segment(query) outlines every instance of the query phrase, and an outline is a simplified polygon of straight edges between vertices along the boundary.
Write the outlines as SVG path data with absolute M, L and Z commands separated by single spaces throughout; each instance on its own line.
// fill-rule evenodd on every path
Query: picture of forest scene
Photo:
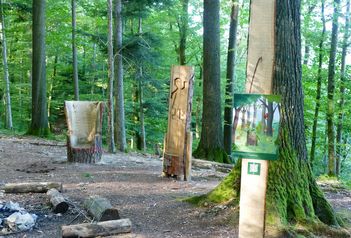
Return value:
M 279 109 L 280 97 L 275 95 L 245 94 L 234 94 L 234 106 L 235 110 L 233 128 L 233 153 L 235 157 L 244 158 L 250 158 L 270 160 L 275 160 L 277 157 L 277 150 L 276 141 L 279 130 L 279 124 L 280 118 Z

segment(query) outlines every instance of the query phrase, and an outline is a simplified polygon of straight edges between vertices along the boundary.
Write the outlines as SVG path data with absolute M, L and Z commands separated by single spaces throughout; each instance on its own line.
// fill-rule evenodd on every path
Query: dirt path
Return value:
M 119 154 L 113 155 L 105 154 L 102 163 L 97 165 L 73 164 L 66 163 L 66 149 L 63 144 L 31 138 L 15 138 L 3 137 L 0 141 L 0 183 L 15 182 L 46 181 L 55 181 L 64 183 L 64 193 L 72 202 L 76 204 L 76 208 L 72 208 L 69 213 L 59 216 L 52 214 L 46 200 L 46 196 L 42 194 L 26 194 L 22 195 L 0 194 L 0 201 L 14 201 L 18 202 L 27 209 L 39 215 L 37 228 L 30 232 L 13 235 L 7 237 L 48 237 L 59 237 L 60 226 L 64 224 L 74 224 L 88 221 L 86 217 L 78 212 L 85 197 L 92 195 L 100 195 L 110 199 L 112 205 L 119 209 L 121 217 L 131 219 L 133 226 L 133 234 L 129 237 L 236 237 L 237 228 L 225 226 L 225 212 L 219 213 L 215 211 L 230 209 L 222 206 L 212 210 L 213 214 L 180 201 L 180 199 L 192 195 L 205 193 L 216 186 L 225 173 L 217 172 L 207 169 L 198 169 L 193 171 L 193 181 L 189 183 L 167 179 L 160 176 L 162 168 L 161 160 L 136 154 Z
M 105 153 L 102 162 L 96 165 L 74 164 L 66 164 L 66 146 L 61 143 L 26 137 L 22 138 L 0 137 L 0 185 L 9 182 L 53 181 L 64 183 L 64 195 L 74 204 L 68 213 L 61 215 L 52 214 L 45 194 L 29 194 L 17 195 L 0 193 L 0 201 L 11 201 L 18 202 L 29 211 L 38 215 L 38 225 L 33 231 L 11 235 L 6 237 L 40 237 L 51 238 L 60 237 L 60 229 L 61 225 L 91 222 L 81 208 L 85 198 L 91 195 L 99 195 L 108 198 L 114 206 L 118 208 L 122 218 L 129 218 L 133 223 L 132 234 L 123 237 L 231 237 L 237 237 L 237 225 L 227 225 L 229 224 L 238 224 L 237 217 L 230 217 L 231 209 L 224 206 L 219 206 L 209 209 L 197 208 L 181 201 L 182 198 L 198 194 L 203 194 L 213 189 L 226 174 L 213 168 L 194 166 L 192 174 L 193 178 L 192 182 L 183 182 L 161 177 L 162 163 L 160 159 L 138 154 L 119 154 L 113 155 Z M 351 222 L 351 192 L 330 184 L 320 183 L 323 189 L 337 212 Z

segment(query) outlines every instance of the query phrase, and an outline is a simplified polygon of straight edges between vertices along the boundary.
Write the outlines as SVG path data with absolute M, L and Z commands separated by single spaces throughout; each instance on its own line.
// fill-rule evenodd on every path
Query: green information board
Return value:
M 278 136 L 279 130 L 280 112 L 279 114 L 280 97 L 275 95 L 247 94 L 234 94 L 234 106 L 235 110 L 233 128 L 234 148 L 233 155 L 240 158 L 246 158 L 266 160 L 277 160 L 277 148 L 276 141 Z

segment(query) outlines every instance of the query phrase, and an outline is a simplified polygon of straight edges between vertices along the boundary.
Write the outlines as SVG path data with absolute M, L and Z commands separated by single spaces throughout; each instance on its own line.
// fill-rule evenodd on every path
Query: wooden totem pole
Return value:
M 166 134 L 164 143 L 163 168 L 163 175 L 167 177 L 174 177 L 178 179 L 191 180 L 191 167 L 192 145 L 191 120 L 192 101 L 193 93 L 194 69 L 193 67 L 185 66 L 172 66 L 170 87 L 169 102 L 168 129 Z
M 275 10 L 276 0 L 251 0 L 250 9 L 250 16 L 248 50 L 247 77 L 246 86 L 246 93 L 261 94 L 272 94 L 272 85 L 274 68 L 275 54 L 275 22 L 276 14 Z M 241 181 L 240 204 L 239 233 L 239 238 L 260 238 L 264 237 L 265 213 L 265 203 L 267 182 L 268 170 L 268 160 L 260 160 L 243 158 L 242 162 Z

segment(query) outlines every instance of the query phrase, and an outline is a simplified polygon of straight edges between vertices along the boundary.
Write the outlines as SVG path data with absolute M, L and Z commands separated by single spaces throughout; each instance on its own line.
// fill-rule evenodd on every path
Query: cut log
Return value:
M 232 164 L 227 164 L 210 161 L 203 160 L 197 159 L 192 159 L 192 165 L 194 168 L 205 169 L 213 169 L 220 172 L 227 173 L 228 173 L 233 169 L 234 165 Z
M 122 219 L 118 220 L 113 220 L 96 223 L 92 223 L 80 224 L 68 226 L 62 226 L 62 238 L 70 238 L 79 237 L 83 238 L 103 236 L 109 236 L 121 234 L 126 233 L 131 233 L 131 221 L 128 219 Z
M 95 196 L 91 196 L 85 200 L 84 205 L 85 208 L 89 213 L 92 217 L 94 217 L 95 221 L 101 221 L 116 220 L 120 219 L 120 217 L 117 209 L 112 207 L 112 206 L 108 199 L 101 197 Z
M 50 202 L 53 208 L 53 212 L 56 213 L 64 213 L 68 210 L 69 206 L 68 202 L 66 200 L 60 192 L 56 189 L 50 189 L 47 193 L 47 194 L 49 197 Z
M 57 189 L 58 191 L 62 191 L 62 183 L 48 182 L 31 182 L 29 183 L 9 183 L 4 185 L 3 190 L 7 193 L 45 193 L 49 190 L 53 188 Z

